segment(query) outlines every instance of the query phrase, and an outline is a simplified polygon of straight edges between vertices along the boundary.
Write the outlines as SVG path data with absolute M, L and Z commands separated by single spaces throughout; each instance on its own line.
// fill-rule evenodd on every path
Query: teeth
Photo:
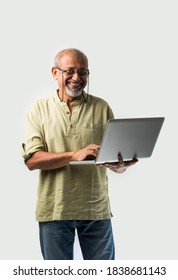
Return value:
M 80 85 L 82 83 L 76 83 L 70 82 L 70 84 L 75 85 Z
M 77 85 L 82 83 L 82 81 L 74 81 L 70 80 L 72 81 L 67 81 L 72 84 L 76 84 Z

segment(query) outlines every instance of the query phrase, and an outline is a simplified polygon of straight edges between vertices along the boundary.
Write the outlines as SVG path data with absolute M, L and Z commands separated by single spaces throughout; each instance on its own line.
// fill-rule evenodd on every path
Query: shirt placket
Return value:
M 68 125 L 67 128 L 67 135 L 69 136 L 76 137 L 77 135 L 77 125 L 79 121 L 79 120 L 81 105 L 79 102 L 75 102 L 73 108 L 72 112 L 71 113 L 66 102 L 64 105 L 64 109 Z

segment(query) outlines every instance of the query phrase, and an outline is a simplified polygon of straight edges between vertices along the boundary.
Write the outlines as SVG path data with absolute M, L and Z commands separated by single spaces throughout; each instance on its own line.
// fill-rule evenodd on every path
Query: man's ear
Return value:
M 56 67 L 52 67 L 51 71 L 53 76 L 55 80 L 58 80 L 57 71 Z

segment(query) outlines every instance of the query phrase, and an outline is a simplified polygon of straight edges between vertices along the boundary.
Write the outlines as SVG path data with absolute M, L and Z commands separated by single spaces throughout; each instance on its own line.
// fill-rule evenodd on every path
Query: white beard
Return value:
M 75 91 L 71 91 L 67 86 L 66 88 L 66 92 L 68 96 L 72 97 L 76 97 L 81 95 L 83 90 L 79 90 L 74 92 Z

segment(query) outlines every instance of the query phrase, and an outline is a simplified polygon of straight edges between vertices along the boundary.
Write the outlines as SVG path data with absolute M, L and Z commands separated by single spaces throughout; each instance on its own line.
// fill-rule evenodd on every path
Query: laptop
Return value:
M 129 160 L 136 158 L 146 158 L 151 157 L 161 129 L 165 118 L 163 117 L 148 117 L 144 118 L 136 118 L 114 119 L 110 119 L 107 123 L 103 137 L 101 142 L 100 149 L 96 158 L 87 160 L 77 161 L 71 161 L 69 165 L 99 164 L 103 164 L 107 162 L 118 162 L 118 154 L 120 153 L 122 156 L 124 161 Z

